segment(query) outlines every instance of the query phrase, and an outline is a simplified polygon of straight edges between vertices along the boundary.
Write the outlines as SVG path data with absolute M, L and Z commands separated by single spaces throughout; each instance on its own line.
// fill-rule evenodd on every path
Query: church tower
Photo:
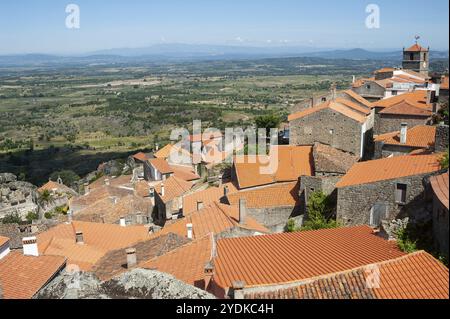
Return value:
M 422 74 L 428 77 L 429 71 L 429 48 L 422 48 L 418 43 L 419 36 L 416 36 L 416 43 L 408 49 L 403 49 L 403 69 L 407 70 L 411 70 Z

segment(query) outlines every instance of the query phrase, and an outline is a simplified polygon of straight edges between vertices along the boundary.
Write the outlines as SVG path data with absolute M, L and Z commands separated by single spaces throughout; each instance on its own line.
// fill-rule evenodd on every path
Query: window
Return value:
M 413 61 L 414 59 L 414 53 L 410 53 L 410 60 Z
M 396 186 L 395 199 L 396 203 L 403 204 L 407 203 L 406 202 L 406 199 L 407 185 L 398 183 Z
M 366 87 L 369 91 L 371 89 L 371 85 L 366 85 Z
M 327 98 L 326 97 L 322 97 L 322 102 L 326 102 L 327 100 Z
M 392 94 L 393 96 L 397 96 L 398 95 L 398 91 L 394 90 L 393 89 Z

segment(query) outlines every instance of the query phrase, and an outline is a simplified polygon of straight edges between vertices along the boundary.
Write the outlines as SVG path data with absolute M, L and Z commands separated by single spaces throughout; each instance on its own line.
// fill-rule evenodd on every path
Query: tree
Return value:
M 308 201 L 307 209 L 307 213 L 308 217 L 303 226 L 300 230 L 303 231 L 310 230 L 314 230 L 336 228 L 340 226 L 338 222 L 331 217 L 333 210 L 333 204 L 330 197 L 326 195 L 320 191 L 312 193 Z
M 269 137 L 270 135 L 270 129 L 274 128 L 278 128 L 280 125 L 281 121 L 280 117 L 274 114 L 269 114 L 267 115 L 259 116 L 255 118 L 255 123 L 258 129 L 259 128 L 265 128 L 266 130 L 266 136 Z
M 51 174 L 50 179 L 54 181 L 56 181 L 59 177 L 61 178 L 64 185 L 70 186 L 74 184 L 76 182 L 80 180 L 80 178 L 76 173 L 71 170 L 61 170 L 63 171 L 58 171 Z
M 47 206 L 46 205 L 53 202 L 54 200 L 52 195 L 48 190 L 45 190 L 39 195 L 38 202 L 41 207 Z
M 23 221 L 22 220 L 18 213 L 12 213 L 7 215 L 2 219 L 2 223 L 5 224 L 19 224 Z
M 33 212 L 29 212 L 26 217 L 26 219 L 29 223 L 33 223 L 32 222 L 39 219 L 39 215 L 38 214 Z

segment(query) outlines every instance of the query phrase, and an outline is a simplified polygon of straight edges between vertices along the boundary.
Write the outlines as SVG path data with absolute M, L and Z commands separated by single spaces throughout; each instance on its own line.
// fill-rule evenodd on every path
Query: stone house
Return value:
M 402 65 L 404 70 L 410 70 L 421 74 L 428 77 L 429 71 L 429 59 L 430 55 L 429 54 L 430 48 L 425 48 L 421 46 L 416 42 L 414 45 L 406 49 L 403 48 L 403 61 Z
M 434 245 L 437 251 L 448 259 L 449 257 L 449 174 L 448 171 L 446 173 L 431 177 L 430 179 L 433 201 L 433 235 Z
M 416 90 L 404 94 L 384 99 L 373 103 L 374 115 L 374 128 L 373 132 L 375 136 L 398 131 L 402 123 L 406 123 L 410 128 L 419 125 L 426 125 L 433 113 L 433 106 L 431 102 L 431 96 L 429 91 L 421 90 Z
M 290 125 L 290 145 L 313 145 L 316 141 L 353 154 L 362 158 L 365 153 L 365 149 L 368 143 L 372 139 L 373 117 L 371 109 L 363 104 L 352 101 L 342 98 L 337 98 L 320 105 L 297 113 L 291 114 L 288 118 Z
M 375 138 L 375 146 L 374 159 L 377 159 L 389 157 L 406 155 L 414 151 L 433 151 L 435 147 L 436 134 L 437 130 L 435 126 L 421 125 L 409 129 L 406 123 L 401 126 L 400 131 L 380 135 Z
M 186 181 L 195 181 L 201 178 L 196 172 L 194 167 L 193 169 L 191 165 L 178 165 L 170 164 L 166 159 L 160 158 L 156 158 L 146 161 L 144 164 L 144 177 L 146 181 L 162 181 L 167 180 L 170 176 L 175 176 Z
M 358 225 L 365 224 L 375 227 L 379 227 L 383 221 L 389 221 L 408 217 L 413 220 L 422 218 L 427 212 L 424 194 L 424 178 L 440 170 L 439 155 L 433 154 L 431 155 L 411 155 L 374 160 L 355 164 L 345 176 L 336 184 L 337 192 L 337 219 L 345 225 Z
M 171 176 L 159 184 L 152 190 L 150 191 L 154 193 L 155 208 L 152 216 L 155 224 L 163 226 L 166 222 L 168 220 L 176 219 L 182 216 L 183 195 L 187 194 L 193 188 L 193 183 L 181 179 L 175 176 Z

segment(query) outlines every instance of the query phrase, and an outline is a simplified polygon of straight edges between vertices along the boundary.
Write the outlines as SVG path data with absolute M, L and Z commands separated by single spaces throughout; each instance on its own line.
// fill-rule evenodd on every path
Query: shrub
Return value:
M 397 236 L 397 244 L 400 250 L 407 253 L 413 253 L 413 252 L 417 251 L 417 241 L 413 241 L 410 237 L 409 233 L 406 228 L 401 228 L 403 229 L 398 230 L 396 234 Z
M 39 219 L 39 215 L 37 213 L 33 212 L 29 212 L 26 217 L 26 220 L 30 223 L 34 221 Z
M 444 169 L 448 169 L 449 167 L 449 149 L 447 149 L 445 154 L 441 157 L 439 161 L 440 161 L 441 168 Z
M 330 197 L 326 195 L 323 192 L 319 191 L 311 194 L 311 195 L 308 201 L 307 210 L 308 218 L 301 229 L 302 231 L 311 230 L 328 229 L 340 227 L 340 224 L 335 220 L 330 217 L 330 216 L 333 211 L 333 204 L 331 201 Z
M 2 223 L 5 224 L 18 224 L 22 223 L 22 220 L 18 213 L 12 213 L 7 215 L 2 219 Z
M 46 212 L 44 215 L 45 218 L 48 219 L 52 219 L 54 217 L 52 212 Z

